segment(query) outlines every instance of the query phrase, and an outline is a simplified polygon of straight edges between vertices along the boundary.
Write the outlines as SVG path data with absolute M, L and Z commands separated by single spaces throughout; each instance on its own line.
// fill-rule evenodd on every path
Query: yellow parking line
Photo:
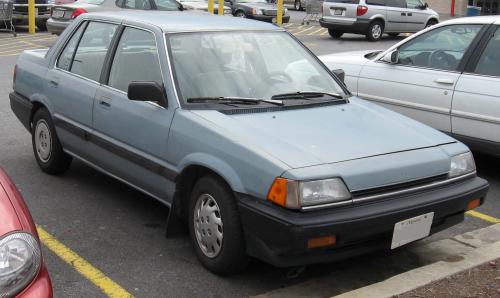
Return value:
M 76 270 L 100 289 L 109 297 L 115 298 L 116 297 L 133 297 L 133 295 L 128 292 L 109 278 L 102 272 L 93 266 L 70 249 L 56 239 L 41 227 L 37 225 L 37 230 L 42 243 L 54 253 Z
M 26 46 L 28 47 L 18 49 L 14 49 L 2 51 L 0 51 L 0 56 L 5 55 L 12 54 L 12 52 L 22 53 L 22 51 L 32 49 L 36 49 L 41 47 L 39 46 L 35 47 L 31 46 Z
M 497 224 L 500 223 L 500 219 L 490 216 L 474 210 L 469 210 L 471 211 L 467 211 L 466 214 L 483 220 L 486 221 Z
M 306 34 L 309 35 L 314 35 L 318 33 L 324 29 L 325 28 L 321 28 L 317 30 L 316 30 L 313 32 Z
M 311 29 L 313 29 L 316 27 L 309 27 L 305 29 L 297 32 L 293 33 L 294 35 L 298 35 L 308 31 Z
M 20 51 L 21 49 L 22 51 L 22 47 L 26 47 L 26 44 L 20 41 L 21 42 L 19 42 L 15 44 L 4 45 L 0 45 L 0 51 L 4 51 L 10 49 L 21 47 Z

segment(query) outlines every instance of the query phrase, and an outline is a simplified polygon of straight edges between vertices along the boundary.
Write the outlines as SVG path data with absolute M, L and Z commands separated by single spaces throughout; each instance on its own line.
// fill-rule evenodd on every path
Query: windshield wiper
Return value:
M 320 92 L 312 91 L 299 91 L 295 92 L 278 94 L 272 96 L 271 99 L 274 100 L 281 99 L 279 100 L 299 99 L 303 99 L 307 100 L 315 98 L 323 97 L 328 96 L 332 97 L 336 99 L 346 99 L 342 95 L 335 93 Z
M 196 97 L 192 98 L 188 98 L 186 102 L 193 103 L 198 103 L 215 102 L 225 104 L 231 103 L 238 104 L 258 104 L 263 102 L 281 106 L 284 105 L 282 101 L 278 100 L 270 99 L 248 98 L 244 97 Z

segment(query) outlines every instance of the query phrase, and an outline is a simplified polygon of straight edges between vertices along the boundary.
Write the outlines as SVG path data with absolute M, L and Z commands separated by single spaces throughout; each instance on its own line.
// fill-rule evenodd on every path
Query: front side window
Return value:
M 139 81 L 156 82 L 158 85 L 163 86 L 159 58 L 155 39 L 153 34 L 143 30 L 132 28 L 126 28 L 122 35 L 115 54 L 111 68 L 108 85 L 122 91 L 127 92 L 129 84 L 134 81 Z
M 83 34 L 73 59 L 70 70 L 71 72 L 95 81 L 99 81 L 102 68 L 112 39 L 118 26 L 114 24 L 95 22 L 90 22 Z
M 424 4 L 419 0 L 406 0 L 407 6 L 407 8 L 416 9 L 420 9 Z
M 483 25 L 467 24 L 441 27 L 426 33 L 406 43 L 399 48 L 400 56 L 399 63 L 405 65 L 410 65 L 445 70 L 456 70 L 461 62 L 463 56 L 481 29 Z
M 389 7 L 406 8 L 406 1 L 404 0 L 386 0 L 386 5 Z
M 317 60 L 298 43 L 285 32 L 223 32 L 211 33 L 184 33 L 170 34 L 168 38 L 176 77 L 182 98 L 187 102 L 194 98 L 213 97 L 239 97 L 265 99 L 270 99 L 274 95 L 286 93 L 309 92 L 321 92 L 345 95 L 343 90 Z
M 151 9 L 151 5 L 149 0 L 124 0 L 123 4 L 123 8 L 135 9 L 142 10 L 149 10 Z
M 496 31 L 496 32 L 492 37 L 489 42 L 482 54 L 474 72 L 478 74 L 500 77 L 500 27 Z
M 66 45 L 59 58 L 57 62 L 57 67 L 61 69 L 69 71 L 71 66 L 71 62 L 73 58 L 74 53 L 81 35 L 85 27 L 84 21 L 73 35 Z
M 154 0 L 156 6 L 158 10 L 165 11 L 176 11 L 180 9 L 179 5 L 176 1 L 172 0 Z M 197 1 L 192 1 L 195 2 Z

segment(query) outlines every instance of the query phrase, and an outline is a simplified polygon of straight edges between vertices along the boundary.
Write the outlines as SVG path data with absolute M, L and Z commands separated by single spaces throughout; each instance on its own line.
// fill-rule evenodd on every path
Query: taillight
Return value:
M 359 5 L 357 8 L 357 16 L 361 16 L 365 15 L 368 11 L 368 7 L 367 6 Z
M 73 19 L 77 17 L 82 14 L 87 13 L 87 11 L 85 9 L 81 8 L 76 8 L 72 13 L 71 18 Z

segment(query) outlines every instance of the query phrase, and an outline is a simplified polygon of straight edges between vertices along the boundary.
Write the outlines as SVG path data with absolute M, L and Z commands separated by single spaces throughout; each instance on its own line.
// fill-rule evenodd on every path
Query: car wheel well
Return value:
M 382 28 L 385 29 L 385 20 L 379 17 L 376 18 L 372 20 L 371 19 L 370 25 L 375 22 L 377 21 L 381 23 L 382 24 Z
M 427 22 L 426 26 L 434 25 L 439 23 L 438 19 L 434 18 L 430 18 Z
M 191 191 L 198 180 L 202 177 L 210 175 L 215 177 L 225 184 L 230 190 L 231 188 L 230 186 L 224 178 L 214 171 L 204 166 L 197 165 L 189 166 L 183 170 L 176 180 L 176 189 L 174 197 L 174 206 L 176 215 L 183 219 L 187 219 L 188 214 L 187 213 L 190 195 Z
M 246 13 L 242 10 L 240 9 L 239 9 L 235 11 L 234 14 L 235 16 L 240 12 L 244 14 Z
M 36 113 L 39 109 L 44 108 L 46 109 L 46 106 L 39 102 L 35 101 L 33 104 L 30 115 L 29 123 L 31 128 L 32 128 L 33 122 L 33 118 Z

